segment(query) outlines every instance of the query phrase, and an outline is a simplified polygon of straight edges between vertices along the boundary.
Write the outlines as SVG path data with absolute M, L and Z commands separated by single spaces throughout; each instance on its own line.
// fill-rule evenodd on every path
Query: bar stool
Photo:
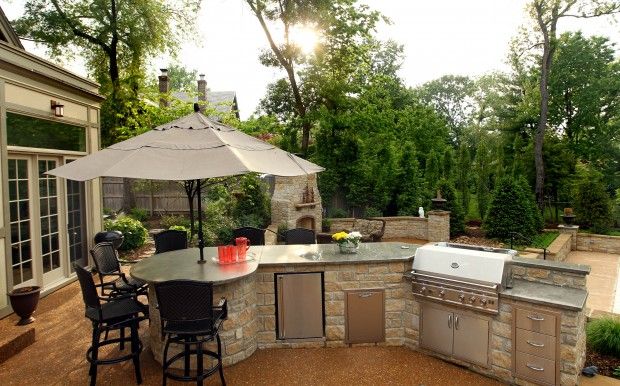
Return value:
M 223 321 L 227 318 L 227 304 L 225 299 L 221 300 L 217 306 L 213 306 L 213 292 L 212 283 L 184 280 L 174 280 L 154 284 L 161 321 L 161 329 L 165 342 L 163 357 L 163 385 L 166 385 L 167 378 L 182 381 L 196 381 L 198 385 L 202 385 L 204 380 L 218 370 L 221 382 L 225 386 L 225 381 L 223 371 L 219 330 Z M 184 371 L 182 376 L 174 373 L 169 370 L 172 364 L 181 359 L 184 359 Z M 183 344 L 183 351 L 168 359 L 168 351 L 171 343 Z M 217 365 L 204 370 L 203 358 L 204 354 L 217 360 Z M 197 368 L 195 376 L 190 376 L 190 355 L 196 355 Z M 215 340 L 217 344 L 217 353 L 203 348 L 203 344 Z
M 143 311 L 143 305 L 133 297 L 100 298 L 91 273 L 81 266 L 75 265 L 75 269 L 77 274 L 86 308 L 85 315 L 92 323 L 93 329 L 91 346 L 87 350 L 86 356 L 90 366 L 89 373 L 91 386 L 96 385 L 97 366 L 118 363 L 131 359 L 134 365 L 137 384 L 142 383 L 139 358 L 143 346 L 139 338 L 138 331 L 140 321 L 147 319 Z M 131 352 L 122 356 L 100 360 L 98 356 L 100 347 L 112 344 L 119 343 L 121 351 L 125 342 L 131 342 Z M 108 332 L 119 329 L 120 337 L 108 339 Z M 124 337 L 124 328 L 130 328 L 130 337 Z M 100 341 L 101 335 L 105 331 L 105 338 Z M 101 300 L 108 300 L 102 304 Z

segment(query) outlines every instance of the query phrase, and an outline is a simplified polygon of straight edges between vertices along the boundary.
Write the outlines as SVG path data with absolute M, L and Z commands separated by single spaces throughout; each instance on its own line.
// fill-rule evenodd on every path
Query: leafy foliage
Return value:
M 129 211 L 128 216 L 141 222 L 145 221 L 148 217 L 148 211 L 145 209 L 135 208 L 133 208 Z
M 620 357 L 620 319 L 609 317 L 603 317 L 605 318 L 595 319 L 588 323 L 586 327 L 586 337 L 588 345 L 598 353 L 612 355 L 616 357 Z
M 465 228 L 465 214 L 457 195 L 456 190 L 450 181 L 443 179 L 437 183 L 437 189 L 441 192 L 441 196 L 446 200 L 446 210 L 450 211 L 450 236 L 453 237 L 457 236 L 463 233 Z
M 578 185 L 575 200 L 575 209 L 576 219 L 578 223 L 589 228 L 596 233 L 606 233 L 611 225 L 612 219 L 612 209 L 610 197 L 600 179 L 595 176 L 590 175 Z
M 119 249 L 122 250 L 132 250 L 141 247 L 145 243 L 148 236 L 148 232 L 141 222 L 128 216 L 123 216 L 115 220 L 106 220 L 104 223 L 104 227 L 106 231 L 112 231 L 114 230 L 119 231 L 124 235 L 124 240 Z
M 532 237 L 539 231 L 541 224 L 541 216 L 537 209 L 529 188 L 523 189 L 527 184 L 524 180 L 518 181 L 505 176 L 498 184 L 495 189 L 485 218 L 483 224 L 485 230 L 488 237 L 494 237 L 502 239 L 507 239 L 511 237 L 511 232 L 517 232 L 526 237 Z

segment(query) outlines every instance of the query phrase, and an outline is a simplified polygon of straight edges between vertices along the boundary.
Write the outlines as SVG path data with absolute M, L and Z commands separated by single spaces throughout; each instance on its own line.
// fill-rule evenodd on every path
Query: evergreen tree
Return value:
M 432 197 L 436 188 L 437 184 L 440 178 L 440 168 L 439 159 L 434 149 L 428 153 L 424 175 L 429 193 Z
M 452 150 L 449 146 L 444 152 L 442 166 L 443 178 L 450 181 L 453 179 L 454 169 L 454 161 L 453 152 Z
M 490 158 L 489 153 L 484 142 L 481 142 L 477 150 L 475 162 L 476 178 L 476 188 L 478 209 L 481 220 L 486 213 L 490 198 Z
M 421 175 L 418 161 L 416 157 L 415 150 L 411 144 L 407 143 L 404 147 L 399 163 L 400 171 L 398 177 L 399 186 L 397 198 L 398 215 L 414 215 L 418 214 L 418 208 L 423 205 L 424 190 L 423 185 L 424 180 Z
M 460 202 L 458 199 L 455 188 L 451 182 L 445 179 L 441 179 L 436 187 L 441 193 L 442 197 L 446 200 L 446 210 L 450 211 L 450 234 L 451 238 L 464 233 L 465 227 L 465 215 Z
M 540 215 L 537 209 L 533 210 L 536 205 L 530 193 L 529 187 L 525 188 L 527 184 L 524 180 L 518 181 L 510 178 L 504 177 L 495 188 L 483 225 L 488 237 L 493 237 L 503 239 L 509 239 L 512 232 L 516 232 L 528 238 L 534 236 L 540 228 L 541 223 L 539 219 Z
M 455 184 L 460 197 L 460 204 L 466 214 L 469 208 L 470 198 L 469 182 L 471 166 L 471 160 L 468 148 L 462 143 L 458 150 L 458 164 Z
M 589 228 L 596 233 L 606 233 L 611 225 L 612 221 L 612 209 L 610 196 L 605 189 L 605 187 L 598 176 L 588 176 L 585 180 L 578 185 L 575 200 L 575 212 L 577 221 L 579 224 Z

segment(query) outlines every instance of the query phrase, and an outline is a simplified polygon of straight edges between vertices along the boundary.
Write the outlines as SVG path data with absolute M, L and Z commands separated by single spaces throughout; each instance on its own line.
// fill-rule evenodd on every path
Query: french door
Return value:
M 8 159 L 12 270 L 13 286 L 30 285 L 39 285 L 45 288 L 69 276 L 73 269 L 71 263 L 83 263 L 86 256 L 84 184 L 67 180 L 65 185 L 57 177 L 44 174 L 50 170 L 56 168 L 64 162 L 63 157 L 42 155 L 10 155 Z

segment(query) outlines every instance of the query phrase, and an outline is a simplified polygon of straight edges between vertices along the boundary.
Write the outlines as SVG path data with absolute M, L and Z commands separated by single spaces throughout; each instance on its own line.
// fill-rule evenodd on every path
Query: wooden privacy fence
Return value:
M 148 181 L 140 181 L 140 191 L 134 189 L 135 207 L 141 209 L 148 210 L 151 214 L 158 213 L 189 213 L 189 207 L 187 197 L 184 190 L 180 184 L 172 181 L 161 181 L 153 182 L 153 189 L 149 189 L 151 183 Z M 114 177 L 102 177 L 103 200 L 104 208 L 119 212 L 123 205 L 124 198 L 123 179 Z

